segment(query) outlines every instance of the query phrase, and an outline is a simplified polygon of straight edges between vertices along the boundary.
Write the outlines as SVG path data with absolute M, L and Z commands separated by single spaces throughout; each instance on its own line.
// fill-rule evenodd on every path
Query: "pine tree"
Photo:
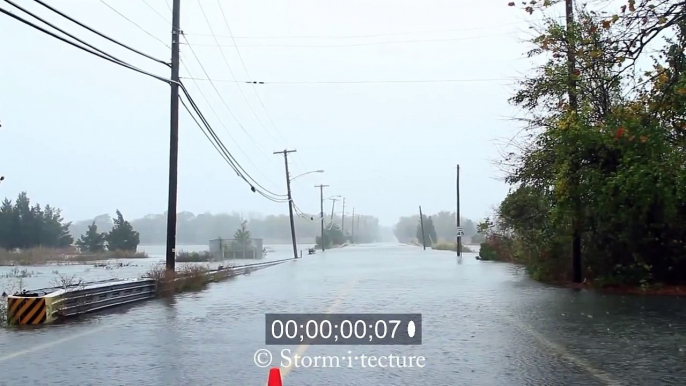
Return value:
M 108 249 L 112 251 L 118 250 L 135 252 L 140 241 L 140 237 L 138 232 L 134 230 L 131 224 L 123 218 L 123 216 L 119 210 L 116 211 L 117 216 L 114 220 L 114 225 L 112 229 L 105 237 Z
M 39 246 L 56 248 L 67 247 L 73 243 L 73 239 L 69 233 L 68 228 L 71 223 L 64 223 L 60 210 L 46 205 L 44 209 L 38 204 L 31 206 L 30 201 L 25 192 L 21 192 L 12 206 L 11 200 L 5 199 L 0 207 L 0 247 L 7 249 L 19 249 L 31 248 Z
M 239 247 L 245 248 L 249 247 L 251 243 L 251 235 L 249 230 L 247 230 L 247 221 L 243 221 L 240 228 L 234 233 L 234 243 L 238 244 Z
M 105 243 L 106 233 L 99 233 L 97 230 L 97 226 L 94 221 L 88 228 L 86 234 L 80 236 L 80 240 L 76 240 L 76 246 L 83 252 L 89 252 L 94 253 L 103 252 L 105 249 Z

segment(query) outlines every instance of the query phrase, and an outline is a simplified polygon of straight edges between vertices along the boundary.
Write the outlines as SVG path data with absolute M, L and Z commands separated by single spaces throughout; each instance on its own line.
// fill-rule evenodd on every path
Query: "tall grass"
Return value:
M 433 245 L 432 244 L 432 249 L 437 250 L 453 251 L 457 251 L 457 245 L 456 243 L 444 242 L 439 242 Z M 474 252 L 464 244 L 462 246 L 462 252 Z
M 176 293 L 191 291 L 197 291 L 202 289 L 213 279 L 207 274 L 210 270 L 209 266 L 194 264 L 188 264 L 180 266 L 173 272 L 166 270 L 165 266 L 160 264 L 151 268 L 144 276 L 156 280 L 156 290 L 159 296 L 170 296 Z
M 212 260 L 212 256 L 209 251 L 196 252 L 192 252 L 180 251 L 176 256 L 176 262 L 208 262 Z
M 102 260 L 136 258 L 148 258 L 147 254 L 143 252 L 109 251 L 98 253 L 81 253 L 73 248 L 67 248 L 61 249 L 36 247 L 38 248 L 23 249 L 23 250 L 10 251 L 0 248 L 0 266 L 10 266 L 14 265 L 31 266 L 53 264 L 77 264 L 87 262 L 92 262 Z

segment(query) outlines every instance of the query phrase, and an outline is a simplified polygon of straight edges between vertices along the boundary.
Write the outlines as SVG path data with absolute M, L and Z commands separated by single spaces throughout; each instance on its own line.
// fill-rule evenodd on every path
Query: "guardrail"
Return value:
M 158 295 L 156 279 L 151 278 L 127 279 L 115 279 L 72 285 L 65 287 L 54 287 L 16 293 L 7 297 L 7 322 L 12 325 L 33 325 L 48 324 L 66 318 L 154 298 Z M 254 263 L 237 266 L 222 267 L 205 273 L 208 282 L 217 281 L 236 276 L 247 274 L 254 271 L 294 260 L 294 258 L 285 259 Z M 184 277 L 178 277 L 174 279 L 183 281 Z

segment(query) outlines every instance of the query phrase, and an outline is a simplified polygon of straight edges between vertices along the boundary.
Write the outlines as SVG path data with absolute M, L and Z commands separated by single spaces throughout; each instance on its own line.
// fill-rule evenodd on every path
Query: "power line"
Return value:
M 412 43 L 441 42 L 464 41 L 504 36 L 509 34 L 493 34 L 495 35 L 490 35 L 456 38 L 432 39 L 410 40 L 400 40 L 380 42 L 371 42 L 359 43 L 341 44 L 319 45 L 286 44 L 261 44 L 239 45 L 242 47 L 262 47 L 285 48 L 330 48 L 351 47 L 368 46 L 394 44 Z M 204 44 L 194 43 L 194 45 L 210 47 L 223 46 L 230 47 L 236 45 L 222 44 Z
M 270 137 L 276 141 L 276 140 L 267 129 L 259 118 L 245 94 L 240 86 L 236 85 L 241 95 L 245 101 L 253 115 L 259 124 Z M 220 52 L 223 59 L 233 79 L 237 78 L 236 77 L 221 46 L 220 47 Z M 198 4 L 202 14 L 212 34 L 214 34 L 214 31 L 201 3 L 200 0 L 198 0 Z M 218 46 L 219 44 L 217 38 L 215 37 L 214 39 Z
M 166 22 L 171 25 L 172 23 L 165 17 L 153 7 L 145 0 L 141 0 L 143 3 L 155 13 Z M 168 2 L 167 5 L 168 6 L 169 6 Z M 170 9 L 171 11 L 171 8 Z
M 113 7 L 103 0 L 98 0 L 105 5 L 117 14 L 135 26 L 142 31 L 162 44 L 166 47 L 171 49 L 171 47 L 163 41 L 145 29 L 135 22 L 130 19 L 126 16 Z
M 232 117 L 238 125 L 248 137 L 254 143 L 259 147 L 262 148 L 259 144 L 248 132 L 245 128 L 240 122 L 219 91 L 198 57 L 195 52 L 192 45 L 188 43 L 188 47 L 190 48 L 191 52 L 200 66 L 202 70 L 206 77 L 206 80 L 209 81 L 215 91 L 226 108 L 229 112 Z
M 186 97 L 196 113 L 199 116 L 205 127 L 215 140 L 221 151 L 229 160 L 230 165 L 234 166 L 234 171 L 251 186 L 252 190 L 259 193 L 270 200 L 277 202 L 284 202 L 282 197 L 287 196 L 274 193 L 265 188 L 261 185 L 253 178 L 249 174 L 235 159 L 231 154 L 223 143 L 216 134 L 207 120 L 197 106 L 197 105 L 183 84 L 181 82 L 180 87 Z M 248 178 L 265 191 L 271 195 L 268 195 L 255 188 Z
M 53 33 L 22 18 L 4 9 L 0 8 L 0 12 L 5 14 L 29 26 L 77 48 L 111 62 L 149 76 L 161 81 L 171 84 L 171 80 L 145 71 L 122 61 L 113 59 L 108 55 L 103 55 L 96 51 L 92 51 Z
M 212 112 L 220 123 L 230 138 L 247 159 L 249 163 L 253 165 L 260 174 L 268 180 L 269 179 L 252 161 L 247 154 L 243 149 L 233 137 L 221 118 L 220 118 L 218 114 L 203 92 L 201 87 L 197 83 L 194 79 L 190 78 L 192 80 L 201 96 L 205 101 L 209 107 Z M 188 73 L 190 74 L 190 71 L 182 58 L 181 63 Z
M 119 62 L 123 62 L 121 60 L 94 46 L 61 29 L 43 19 L 9 0 L 4 0 L 11 5 L 27 14 L 67 36 L 88 47 Z
M 149 76 L 169 84 L 176 82 L 153 74 L 140 69 L 125 62 L 113 59 L 108 55 L 102 54 L 96 51 L 92 51 L 53 33 L 10 12 L 4 9 L 0 8 L 0 13 L 6 14 L 12 18 L 59 40 L 101 58 L 124 67 Z M 256 181 L 235 161 L 221 141 L 217 138 L 220 147 L 224 149 L 230 158 L 234 161 L 236 167 L 244 172 L 237 172 L 244 180 L 249 183 L 254 191 L 257 191 L 247 179 L 246 175 L 260 187 L 264 188 Z M 210 131 L 211 128 L 183 84 L 179 82 L 179 85 L 196 112 L 206 123 Z M 282 199 L 271 197 L 261 192 L 264 197 L 274 200 L 282 200 Z M 268 192 L 278 197 L 283 195 L 274 194 L 265 189 Z M 212 129 L 213 134 L 215 135 Z
M 233 36 L 233 34 L 229 35 L 216 35 L 216 37 L 238 39 L 351 39 L 370 38 L 394 36 L 399 36 L 415 34 L 440 33 L 460 32 L 476 30 L 492 30 L 494 26 L 487 26 L 483 27 L 479 27 L 458 29 L 427 30 L 419 31 L 411 31 L 391 33 L 356 35 L 343 35 L 327 36 L 305 35 L 279 36 Z M 526 19 L 521 21 L 499 24 L 495 27 L 500 27 L 524 23 L 528 22 Z M 208 34 L 187 34 L 190 36 L 211 36 Z
M 273 198 L 256 189 L 244 176 L 238 169 L 228 151 L 222 149 L 221 143 L 221 141 L 211 129 L 200 124 L 197 119 L 192 113 L 182 98 L 179 98 L 180 102 L 200 129 L 220 155 L 234 171 L 241 178 L 250 186 L 252 191 L 260 194 L 264 197 L 275 202 L 287 202 L 287 200 Z M 209 130 L 211 134 L 207 134 Z
M 239 59 L 246 74 L 249 79 L 253 79 L 250 75 L 244 60 L 236 42 L 233 37 L 233 33 L 229 24 L 228 19 L 221 4 L 221 0 L 217 0 L 218 5 L 228 31 L 231 37 Z M 278 128 L 275 123 L 268 111 L 254 84 L 251 83 L 254 92 L 266 116 L 277 133 L 284 141 L 284 142 L 288 142 L 283 136 Z M 307 168 L 299 153 L 296 153 L 298 159 L 304 168 L 307 169 Z M 216 36 L 215 39 L 216 42 Z
M 252 177 L 249 174 L 233 157 L 223 143 L 217 138 L 220 145 L 233 160 L 238 167 L 242 172 L 241 174 L 246 176 L 252 180 L 256 185 L 260 187 L 265 191 L 276 197 L 284 197 L 287 195 L 284 195 L 272 192 L 268 189 L 263 186 L 256 180 Z M 209 124 L 209 123 L 202 113 L 200 111 L 195 102 L 188 92 L 184 84 L 180 82 L 180 87 L 184 93 L 194 109 L 208 129 L 212 134 L 214 131 Z
M 226 82 L 258 84 L 263 84 L 267 85 L 272 84 L 368 84 L 391 83 L 453 83 L 476 82 L 514 81 L 518 79 L 512 78 L 483 78 L 481 79 L 476 78 L 472 79 L 443 79 L 421 80 L 364 80 L 342 81 L 263 81 L 257 82 L 220 79 L 213 79 L 214 82 Z M 203 78 L 184 78 L 202 81 L 208 81 L 211 79 Z
M 259 193 L 264 197 L 275 202 L 287 202 L 287 200 L 275 198 L 265 194 L 254 187 L 239 170 L 239 166 L 235 162 L 235 160 L 221 142 L 221 141 L 213 130 L 208 126 L 203 127 L 197 119 L 192 113 L 182 98 L 178 98 L 191 117 L 223 159 L 225 160 L 238 176 L 248 183 L 252 190 Z M 189 99 L 189 94 L 185 96 Z
M 147 58 L 168 66 L 170 66 L 170 63 L 156 58 L 142 52 L 120 42 L 78 21 L 53 7 L 47 4 L 40 0 L 34 0 L 39 4 L 45 7 L 53 12 L 90 31 L 96 34 L 101 37 L 106 39 L 120 46 L 138 54 Z

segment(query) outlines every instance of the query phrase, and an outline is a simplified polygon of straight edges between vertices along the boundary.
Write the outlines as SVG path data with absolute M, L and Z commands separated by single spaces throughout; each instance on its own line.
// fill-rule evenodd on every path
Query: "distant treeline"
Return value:
M 435 230 L 435 237 L 438 239 L 433 242 L 445 241 L 451 242 L 456 239 L 456 212 L 442 211 L 434 215 L 424 214 L 425 220 L 429 218 Z M 417 228 L 420 223 L 420 216 L 418 214 L 411 216 L 401 217 L 394 228 L 394 233 L 399 242 L 408 243 L 417 240 Z M 461 227 L 464 228 L 465 238 L 472 238 L 477 235 L 476 224 L 471 220 L 461 216 Z
M 209 240 L 219 238 L 232 238 L 236 229 L 240 228 L 243 221 L 248 219 L 247 228 L 251 233 L 252 237 L 265 239 L 265 243 L 291 243 L 289 215 L 271 215 L 263 216 L 251 213 L 250 218 L 246 218 L 237 213 L 229 213 L 212 214 L 208 213 L 196 214 L 189 212 L 179 212 L 177 216 L 177 244 L 207 244 Z M 166 240 L 166 224 L 167 218 L 166 214 L 153 214 L 131 221 L 132 226 L 140 235 L 140 244 L 155 245 L 164 244 Z M 372 216 L 356 216 L 354 229 L 356 243 L 368 243 L 381 240 L 382 234 L 378 219 Z M 319 215 L 295 216 L 296 236 L 302 242 L 315 242 L 315 238 L 320 232 L 320 226 Z M 70 233 L 76 237 L 86 232 L 88 228 L 94 221 L 100 231 L 108 231 L 112 226 L 112 219 L 107 213 L 94 218 L 72 223 L 69 227 Z M 346 216 L 345 220 L 344 231 L 347 236 L 352 232 L 352 217 Z M 340 217 L 334 215 L 333 222 L 341 228 L 342 224 Z M 326 216 L 326 225 L 331 221 L 330 216 Z

